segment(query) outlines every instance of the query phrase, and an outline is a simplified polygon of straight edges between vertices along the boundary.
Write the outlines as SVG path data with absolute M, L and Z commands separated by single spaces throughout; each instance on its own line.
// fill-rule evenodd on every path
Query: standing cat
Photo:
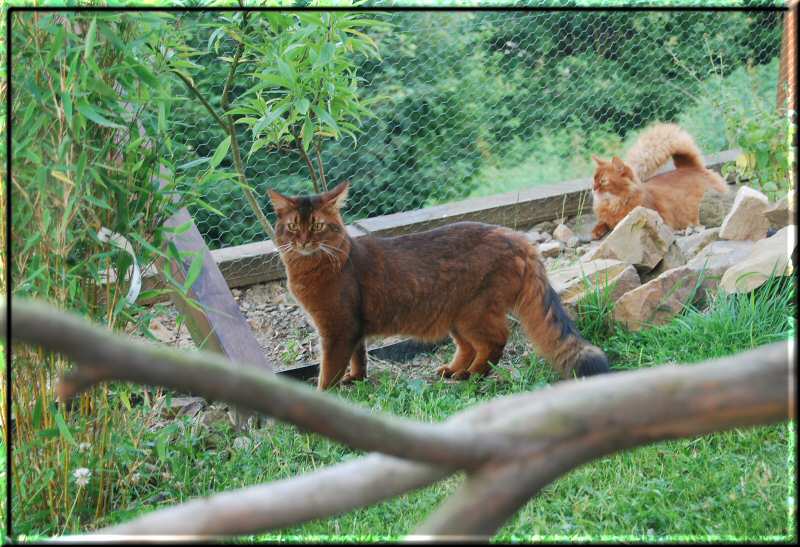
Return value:
M 423 340 L 438 340 L 449 334 L 458 346 L 452 362 L 436 371 L 443 376 L 463 379 L 472 374 L 483 374 L 500 359 L 508 337 L 507 312 L 514 312 L 542 355 L 552 363 L 563 377 L 589 375 L 609 371 L 605 353 L 582 338 L 565 312 L 558 297 L 550 285 L 537 250 L 523 235 L 503 227 L 473 222 L 461 222 L 415 234 L 392 237 L 365 236 L 354 239 L 347 234 L 339 211 L 347 196 L 347 182 L 323 194 L 291 198 L 269 189 L 269 195 L 278 217 L 275 229 L 276 243 L 287 272 L 289 289 L 313 321 L 321 338 L 322 361 L 317 389 L 326 389 L 338 382 L 366 378 L 365 336 L 400 334 Z
M 706 190 L 712 188 L 719 192 L 727 192 L 726 183 L 718 174 L 704 167 L 700 152 L 690 135 L 676 124 L 656 124 L 645 130 L 639 137 L 629 152 L 625 162 L 615 155 L 610 162 L 591 156 L 597 164 L 593 186 L 593 208 L 598 220 L 592 232 L 593 239 L 599 239 L 616 226 L 631 210 L 640 205 L 657 211 L 667 225 L 676 230 L 699 224 L 699 204 Z M 676 169 L 651 177 L 671 156 Z

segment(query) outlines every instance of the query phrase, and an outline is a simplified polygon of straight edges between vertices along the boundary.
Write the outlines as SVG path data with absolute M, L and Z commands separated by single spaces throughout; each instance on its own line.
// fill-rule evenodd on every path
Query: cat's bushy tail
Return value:
M 708 186 L 720 192 L 727 192 L 727 186 L 724 180 L 716 173 L 705 168 L 700 151 L 691 135 L 676 124 L 659 123 L 646 128 L 640 135 L 627 154 L 626 162 L 638 176 L 639 180 L 643 182 L 651 176 L 672 157 L 675 168 L 688 167 L 699 169 L 707 172 L 704 181 Z
M 540 355 L 550 362 L 563 378 L 570 378 L 574 372 L 578 377 L 610 372 L 607 357 L 601 349 L 591 344 L 582 337 L 564 308 L 558 295 L 550 284 L 544 267 L 539 258 L 536 249 L 531 245 L 527 263 L 524 284 L 513 310 Z

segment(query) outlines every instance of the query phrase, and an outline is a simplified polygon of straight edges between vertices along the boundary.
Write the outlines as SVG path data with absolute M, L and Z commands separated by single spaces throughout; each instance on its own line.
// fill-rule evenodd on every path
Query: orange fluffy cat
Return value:
M 700 151 L 689 134 L 675 124 L 655 124 L 642 133 L 628 153 L 625 162 L 615 155 L 610 162 L 591 156 L 597 164 L 593 186 L 593 208 L 598 221 L 592 232 L 593 239 L 599 239 L 616 226 L 631 210 L 640 205 L 658 212 L 666 224 L 676 230 L 699 224 L 699 204 L 706 190 L 712 188 L 719 192 L 727 192 L 726 183 L 718 174 L 704 167 Z M 676 169 L 658 175 L 652 176 L 671 156 Z

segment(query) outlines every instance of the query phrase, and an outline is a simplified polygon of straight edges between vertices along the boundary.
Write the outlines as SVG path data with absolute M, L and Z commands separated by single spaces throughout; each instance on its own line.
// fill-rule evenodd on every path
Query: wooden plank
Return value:
M 359 221 L 347 228 L 352 237 L 358 237 L 369 231 L 376 235 L 393 235 L 416 232 L 460 220 L 474 220 L 525 229 L 541 221 L 550 221 L 565 215 L 572 216 L 580 210 L 590 212 L 591 201 L 588 195 L 591 179 L 585 178 L 558 184 L 536 187 L 518 192 L 511 192 L 494 196 L 475 198 L 414 211 L 397 213 Z M 274 245 L 270 240 L 221 249 L 213 250 L 211 254 L 231 288 L 285 279 L 285 272 Z M 737 148 L 706 157 L 706 166 L 719 172 L 726 163 L 733 162 L 741 154 Z M 143 283 L 145 289 L 164 285 L 146 273 Z M 671 161 L 657 172 L 673 169 Z M 583 194 L 588 196 L 581 202 Z
M 186 318 L 186 324 L 197 347 L 222 353 L 232 361 L 273 371 L 274 365 L 266 356 L 254 336 L 231 293 L 227 283 L 187 210 L 183 208 L 165 222 L 166 227 L 178 227 L 189 223 L 189 229 L 179 234 L 172 234 L 170 238 L 180 252 L 200 254 L 183 257 L 180 263 L 171 262 L 171 275 L 179 284 L 185 281 L 195 256 L 199 256 L 202 261 L 202 269 L 197 279 L 188 290 L 188 297 L 200 304 L 202 311 L 189 304 L 184 296 L 177 291 L 171 291 L 171 297 L 175 306 Z M 163 260 L 158 267 L 165 267 Z

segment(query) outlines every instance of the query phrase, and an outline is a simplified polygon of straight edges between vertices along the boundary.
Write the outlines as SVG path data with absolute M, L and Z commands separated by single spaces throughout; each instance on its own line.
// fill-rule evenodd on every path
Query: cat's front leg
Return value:
M 355 350 L 350 360 L 350 371 L 341 379 L 343 384 L 366 378 L 367 364 L 367 355 L 365 341 L 361 340 L 357 345 Z
M 336 336 L 322 336 L 322 357 L 317 389 L 324 390 L 334 386 L 344 375 L 351 357 L 356 347 L 357 341 L 350 337 L 338 335 Z

